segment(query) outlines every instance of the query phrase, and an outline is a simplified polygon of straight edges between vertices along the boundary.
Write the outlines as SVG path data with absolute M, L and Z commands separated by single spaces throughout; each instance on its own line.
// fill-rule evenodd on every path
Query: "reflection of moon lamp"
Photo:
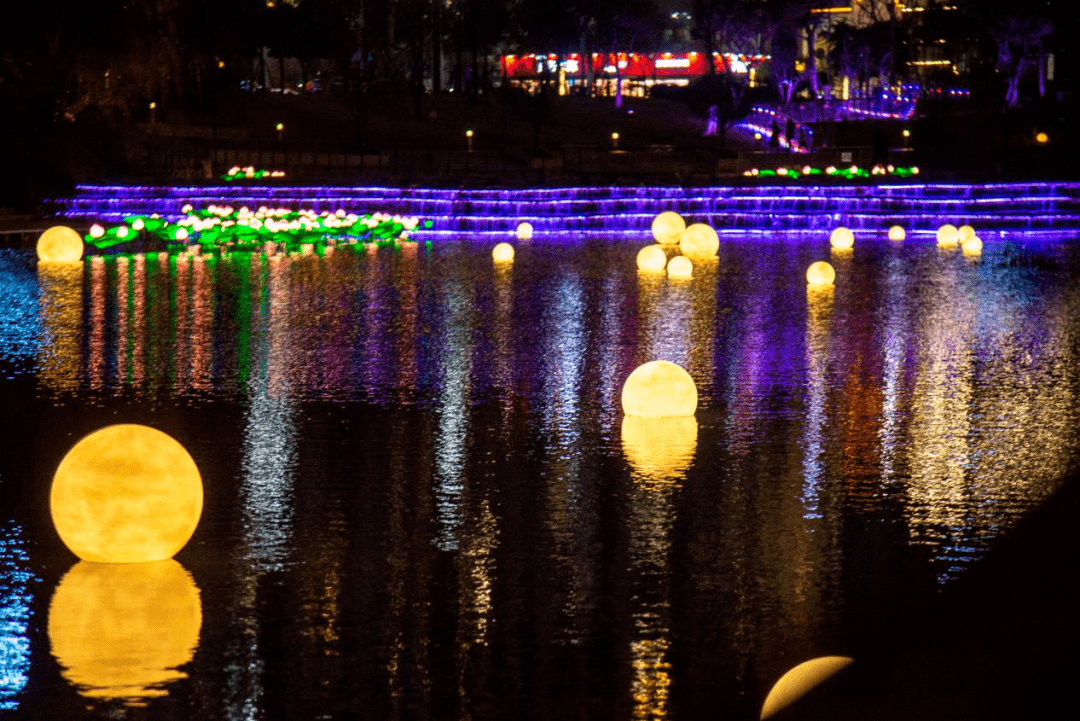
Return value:
M 945 224 L 939 227 L 936 236 L 938 245 L 944 247 L 951 247 L 956 246 L 959 240 L 959 232 L 957 228 L 950 224 Z
M 964 224 L 957 229 L 958 240 L 961 244 L 966 240 L 976 236 L 973 226 Z
M 684 256 L 674 256 L 667 264 L 667 273 L 669 278 L 682 280 L 691 279 L 693 268 L 692 262 Z
M 667 263 L 667 255 L 660 245 L 654 244 L 642 248 L 638 253 L 636 259 L 637 266 L 639 270 L 649 272 L 660 272 L 664 271 Z
M 692 463 L 697 443 L 698 425 L 694 415 L 684 416 L 649 418 L 627 415 L 622 421 L 621 436 L 625 456 L 635 471 L 648 480 L 671 481 L 683 477 Z
M 654 239 L 662 245 L 674 245 L 680 243 L 680 236 L 687 227 L 684 220 L 678 213 L 671 211 L 666 211 L 657 215 L 652 222 L 651 228 Z
M 851 230 L 843 226 L 840 226 L 833 230 L 830 236 L 830 244 L 833 249 L 840 250 L 844 250 L 851 249 L 854 244 L 854 235 Z
M 719 239 L 717 233 L 711 226 L 701 223 L 696 223 L 687 227 L 680 237 L 679 242 L 681 253 L 695 263 L 708 260 L 716 256 L 719 248 Z
M 139 705 L 147 698 L 167 695 L 164 685 L 188 676 L 179 667 L 191 661 L 198 643 L 202 619 L 199 591 L 189 573 L 174 559 L 152 563 L 114 564 L 77 563 L 60 581 L 49 605 L 48 630 L 52 653 L 62 667 L 62 675 L 85 697 L 126 700 L 130 705 Z
M 979 237 L 973 235 L 973 236 L 962 241 L 961 246 L 962 251 L 965 256 L 978 256 L 982 254 L 983 243 Z
M 36 247 L 38 260 L 48 262 L 76 262 L 81 260 L 84 247 L 82 237 L 74 230 L 66 226 L 54 226 L 44 231 L 38 239 Z
M 836 275 L 835 271 L 832 265 L 825 261 L 816 261 L 809 266 L 806 273 L 807 283 L 812 286 L 829 286 L 833 285 Z
M 508 243 L 503 242 L 498 244 L 493 249 L 492 254 L 495 262 L 511 262 L 514 258 L 514 247 Z
M 902 226 L 894 225 L 888 229 L 888 240 L 897 242 L 904 241 L 906 237 L 906 231 Z
M 827 656 L 813 659 L 800 664 L 787 672 L 779 679 L 770 691 L 763 705 L 760 718 L 763 720 L 771 717 L 796 701 L 817 686 L 853 662 L 853 658 L 840 656 Z
M 677 364 L 667 361 L 658 360 L 645 363 L 634 370 L 627 378 L 622 389 L 621 402 L 625 415 L 647 417 L 680 416 L 692 416 L 697 409 L 697 391 L 695 383 L 687 371 Z
M 527 222 L 521 222 L 516 229 L 516 237 L 520 240 L 530 240 L 533 236 L 533 226 Z
M 54 476 L 50 498 L 50 508 L 54 526 L 65 545 L 82 560 L 100 563 L 137 563 L 169 559 L 187 543 L 198 524 L 203 504 L 203 489 L 200 474 L 194 462 L 182 445 L 163 432 L 143 425 L 121 424 L 104 427 L 81 439 L 62 460 Z

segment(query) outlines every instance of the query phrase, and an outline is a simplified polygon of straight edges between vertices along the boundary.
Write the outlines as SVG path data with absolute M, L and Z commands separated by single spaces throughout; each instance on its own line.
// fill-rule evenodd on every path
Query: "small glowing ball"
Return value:
M 719 238 L 716 232 L 711 226 L 701 223 L 696 223 L 687 227 L 680 237 L 679 242 L 681 253 L 693 262 L 702 262 L 716 257 L 719 247 Z
M 93 238 L 97 239 L 103 237 L 105 230 L 102 225 L 94 223 L 89 230 L 89 235 Z
M 51 262 L 75 262 L 81 260 L 84 247 L 82 237 L 74 230 L 66 226 L 54 226 L 43 232 L 39 238 L 36 245 L 37 255 L 40 261 Z
M 185 678 L 188 674 L 178 669 L 192 659 L 199 640 L 202 618 L 200 595 L 192 577 L 178 562 L 172 559 L 153 563 L 137 564 L 109 564 L 77 563 L 60 581 L 50 603 L 47 627 L 52 653 L 61 666 L 61 673 L 84 697 L 120 700 L 127 705 L 144 705 L 147 698 L 167 696 L 166 684 Z
M 684 477 L 694 458 L 698 436 L 698 425 L 694 416 L 646 418 L 626 415 L 623 420 L 621 428 L 621 439 L 625 456 L 635 471 L 647 481 L 670 483 Z
M 961 243 L 961 248 L 964 255 L 969 256 L 976 256 L 981 255 L 983 244 L 981 240 L 978 236 L 973 236 L 966 239 Z
M 182 445 L 163 432 L 138 424 L 120 424 L 105 427 L 81 439 L 61 461 L 54 476 L 50 497 L 50 510 L 54 525 L 62 541 L 78 558 L 97 563 L 139 563 L 169 559 L 187 543 L 199 522 L 203 503 L 203 487 L 198 468 Z
M 665 269 L 667 262 L 667 255 L 661 246 L 657 244 L 653 244 L 643 248 L 638 252 L 636 260 L 637 266 L 639 270 L 649 272 L 660 272 Z
M 189 239 L 189 232 L 184 228 L 178 228 L 175 234 L 175 238 L 179 241 L 183 241 Z
M 138 218 L 132 222 L 132 229 L 136 231 L 140 231 L 144 229 L 145 225 L 143 218 Z
M 1038 132 L 1035 137 L 1036 141 L 1040 144 L 1044 144 L 1048 143 L 1049 139 L 1048 134 L 1044 132 Z
M 830 243 L 831 247 L 837 250 L 844 250 L 851 249 L 854 244 L 854 236 L 851 230 L 843 226 L 840 226 L 833 230 L 830 236 Z
M 811 264 L 807 269 L 806 276 L 808 284 L 814 286 L 833 285 L 836 274 L 832 265 L 825 261 L 818 261 Z
M 497 262 L 511 262 L 514 258 L 514 247 L 506 242 L 497 244 L 492 250 L 493 259 Z
M 678 213 L 671 211 L 666 211 L 659 214 L 653 219 L 651 228 L 654 239 L 662 245 L 674 245 L 679 243 L 681 234 L 686 230 L 686 224 L 684 220 Z
M 906 232 L 904 228 L 897 225 L 889 227 L 888 234 L 889 241 L 903 241 L 906 237 Z
M 945 247 L 951 247 L 956 245 L 959 241 L 959 233 L 957 228 L 950 224 L 945 224 L 940 226 L 937 232 L 937 245 Z
M 667 264 L 667 273 L 669 278 L 678 279 L 689 279 L 692 277 L 693 265 L 691 261 L 684 256 L 674 256 Z
M 975 236 L 974 228 L 970 225 L 962 225 L 957 229 L 958 237 L 958 242 L 962 243 L 966 240 Z
M 852 663 L 853 658 L 840 656 L 827 656 L 813 659 L 798 665 L 787 672 L 773 686 L 765 700 L 760 717 L 763 721 L 773 716 L 792 704 L 816 687 Z
M 127 226 L 120 226 L 117 230 L 116 234 L 118 238 L 125 238 L 129 235 L 130 231 Z
M 521 222 L 516 229 L 516 237 L 520 240 L 530 240 L 533 236 L 533 228 L 531 224 L 527 222 Z
M 697 408 L 697 391 L 695 383 L 687 371 L 677 364 L 668 361 L 659 360 L 646 363 L 635 369 L 627 378 L 622 389 L 621 400 L 623 410 L 626 415 L 643 417 L 692 416 Z

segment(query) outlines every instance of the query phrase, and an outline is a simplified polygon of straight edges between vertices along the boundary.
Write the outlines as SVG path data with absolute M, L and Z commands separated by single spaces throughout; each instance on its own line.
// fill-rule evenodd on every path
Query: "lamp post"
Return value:
M 620 134 L 617 132 L 611 132 L 611 140 L 613 149 L 618 149 L 619 145 Z
M 278 122 L 275 127 L 277 134 L 278 141 L 283 140 L 284 124 L 280 122 Z

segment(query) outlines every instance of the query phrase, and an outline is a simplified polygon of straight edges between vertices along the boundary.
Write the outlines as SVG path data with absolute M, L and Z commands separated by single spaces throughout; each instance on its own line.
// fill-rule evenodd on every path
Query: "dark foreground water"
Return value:
M 488 241 L 454 240 L 312 257 L 114 258 L 70 269 L 39 267 L 31 252 L 0 249 L 0 689 L 0 713 L 32 718 L 755 719 L 771 683 L 796 663 L 828 653 L 861 657 L 904 611 L 946 589 L 1080 465 L 1080 264 L 1074 244 L 987 239 L 983 257 L 975 261 L 925 242 L 861 241 L 853 255 L 832 258 L 838 277 L 833 294 L 808 293 L 803 273 L 810 262 L 831 257 L 824 236 L 725 237 L 718 262 L 685 284 L 637 275 L 635 242 L 568 239 L 519 243 L 513 268 L 494 268 Z M 183 442 L 202 472 L 207 498 L 200 526 L 174 563 L 119 568 L 77 563 L 53 531 L 47 506 L 52 473 L 67 450 L 85 433 L 118 421 L 151 424 Z M 690 370 L 701 394 L 696 419 L 657 425 L 625 422 L 618 405 L 622 382 L 638 364 L 654 359 L 674 360 Z

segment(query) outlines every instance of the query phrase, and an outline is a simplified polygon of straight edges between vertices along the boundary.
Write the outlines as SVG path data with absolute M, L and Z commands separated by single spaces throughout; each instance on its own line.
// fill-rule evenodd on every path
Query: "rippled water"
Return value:
M 979 261 L 920 242 L 865 241 L 851 255 L 831 257 L 838 274 L 834 293 L 807 292 L 805 266 L 829 255 L 827 238 L 724 238 L 718 263 L 683 283 L 637 275 L 635 242 L 567 239 L 519 243 L 512 268 L 494 268 L 488 243 L 460 240 L 269 260 L 259 255 L 193 260 L 162 255 L 89 262 L 73 269 L 38 266 L 31 253 L 0 249 L 0 394 L 4 451 L 0 464 L 0 710 L 31 717 L 260 718 L 756 718 L 765 692 L 785 670 L 815 655 L 857 653 L 901 605 L 946 587 L 1078 467 L 1080 289 L 1074 245 L 989 240 Z M 47 507 L 51 475 L 71 444 L 92 430 L 118 421 L 151 424 L 183 442 L 202 472 L 207 497 L 199 529 L 174 563 L 119 569 L 76 562 L 54 532 Z M 667 359 L 687 367 L 701 395 L 696 419 L 657 425 L 624 420 L 618 406 L 622 382 L 638 364 Z

